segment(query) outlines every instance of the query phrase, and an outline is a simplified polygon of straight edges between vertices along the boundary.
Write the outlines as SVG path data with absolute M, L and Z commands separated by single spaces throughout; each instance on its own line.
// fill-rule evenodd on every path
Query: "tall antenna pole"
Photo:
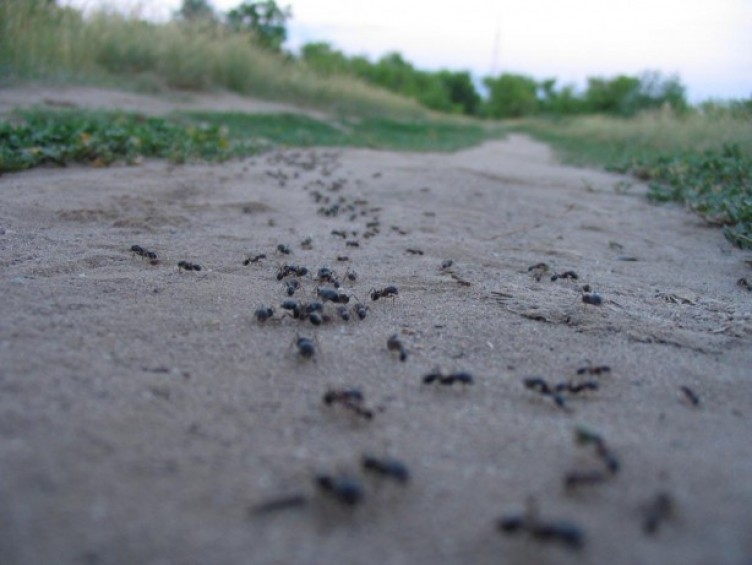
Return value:
M 500 22 L 497 24 L 494 36 L 493 49 L 492 55 L 491 76 L 494 77 L 498 74 L 499 59 L 500 42 L 501 32 L 501 26 Z

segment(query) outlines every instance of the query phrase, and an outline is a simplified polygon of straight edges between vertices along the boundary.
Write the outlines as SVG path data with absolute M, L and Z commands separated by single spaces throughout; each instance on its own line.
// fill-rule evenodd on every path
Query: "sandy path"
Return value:
M 752 339 L 751 296 L 734 282 L 750 273 L 743 254 L 682 209 L 648 205 L 638 187 L 623 195 L 613 189 L 623 177 L 556 164 L 545 146 L 514 135 L 507 140 L 451 155 L 394 153 L 359 150 L 280 152 L 223 165 L 174 167 L 157 161 L 134 168 L 42 170 L 0 177 L 0 283 L 3 297 L 0 329 L 0 563 L 21 563 L 749 563 L 752 558 L 752 448 L 750 443 Z M 286 296 L 274 273 L 284 261 L 359 274 L 344 289 L 370 306 L 366 320 L 333 320 L 317 328 L 288 318 L 257 323 L 252 312 L 262 304 L 277 306 Z M 581 550 L 495 531 L 495 519 L 520 507 L 532 495 L 543 516 L 575 522 L 587 536 Z M 604 467 L 590 449 L 574 445 L 573 429 L 581 423 L 602 434 L 622 468 L 603 483 L 568 492 L 561 485 L 566 471 Z M 315 491 L 313 475 L 343 471 L 362 477 L 366 498 L 357 508 L 345 507 Z M 601 388 L 567 398 L 567 411 L 522 386 L 523 379 L 536 374 L 552 381 L 595 379 Z M 413 478 L 406 487 L 363 475 L 358 462 L 364 452 L 401 458 Z M 321 401 L 324 391 L 333 386 L 360 387 L 376 414 L 371 422 Z M 658 492 L 671 493 L 675 514 L 652 538 L 642 532 L 642 506 Z M 420 384 L 422 375 L 436 369 L 471 372 L 476 382 L 467 388 Z M 249 511 L 262 502 L 290 492 L 305 495 L 307 505 L 258 515 Z M 556 272 L 575 270 L 579 281 L 534 279 L 527 267 L 544 261 Z M 300 359 L 292 345 L 297 334 L 315 338 L 316 360 Z M 353 209 L 330 217 L 317 213 L 316 193 Z M 411 354 L 403 364 L 386 347 L 387 338 L 398 331 Z M 582 304 L 579 287 L 587 282 L 604 297 L 601 307 Z M 575 375 L 588 362 L 610 365 L 612 373 L 590 378 Z M 156 267 L 127 251 L 135 243 L 160 254 Z M 399 286 L 399 298 L 370 301 L 369 289 Z M 311 301 L 317 284 L 309 274 L 295 297 Z M 177 272 L 179 259 L 202 264 L 202 272 Z M 691 406 L 678 387 L 692 387 L 702 405 Z M 345 230 L 360 247 L 350 247 L 331 230 Z M 247 254 L 266 253 L 267 259 L 244 267 Z M 274 252 L 280 242 L 293 248 L 289 259 Z M 378 222 L 378 234 L 365 239 L 368 222 Z M 300 247 L 311 236 L 312 250 Z

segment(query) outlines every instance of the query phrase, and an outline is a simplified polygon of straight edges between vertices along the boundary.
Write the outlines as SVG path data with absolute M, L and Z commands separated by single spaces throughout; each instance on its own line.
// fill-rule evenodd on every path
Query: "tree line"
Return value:
M 362 55 L 349 56 L 326 42 L 312 42 L 304 45 L 298 55 L 283 53 L 286 57 L 299 60 L 321 75 L 350 75 L 376 86 L 416 100 L 427 108 L 442 112 L 500 119 L 540 115 L 560 116 L 593 113 L 601 113 L 628 117 L 644 110 L 669 105 L 678 113 L 688 108 L 684 87 L 676 75 L 665 76 L 655 71 L 647 71 L 637 76 L 589 77 L 585 90 L 579 90 L 572 85 L 559 85 L 555 77 L 539 80 L 523 74 L 509 73 L 485 77 L 477 84 L 470 72 L 449 70 L 429 71 L 418 69 L 397 52 L 390 52 L 373 61 Z M 207 0 L 183 0 L 181 8 L 174 16 L 181 20 L 210 20 L 234 30 L 250 32 L 256 43 L 263 47 L 283 54 L 282 47 L 287 37 L 287 22 L 292 16 L 290 7 L 282 8 L 273 0 L 245 0 L 222 17 L 216 13 Z

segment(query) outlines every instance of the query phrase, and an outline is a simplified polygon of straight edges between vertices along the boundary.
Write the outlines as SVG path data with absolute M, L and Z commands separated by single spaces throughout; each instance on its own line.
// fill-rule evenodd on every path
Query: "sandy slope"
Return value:
M 749 563 L 752 559 L 752 449 L 750 439 L 752 340 L 751 294 L 734 283 L 751 273 L 744 254 L 683 209 L 648 205 L 639 186 L 624 195 L 613 189 L 623 177 L 556 164 L 545 146 L 514 135 L 506 140 L 450 155 L 345 150 L 283 151 L 223 165 L 174 167 L 159 161 L 136 167 L 46 169 L 0 177 L 0 557 L 4 563 Z M 285 287 L 274 277 L 283 262 L 358 272 L 343 288 L 370 308 L 364 321 L 335 319 L 317 328 L 278 314 Z M 585 548 L 578 550 L 495 531 L 496 518 L 521 507 L 529 496 L 536 499 L 542 517 L 573 521 L 585 531 Z M 592 449 L 575 445 L 572 431 L 580 423 L 602 434 L 622 468 L 605 482 L 568 492 L 561 483 L 566 471 L 604 468 Z M 353 509 L 317 493 L 312 477 L 340 471 L 362 476 L 366 499 Z M 537 375 L 552 381 L 595 379 L 601 388 L 569 397 L 566 411 L 522 386 L 523 378 Z M 413 477 L 407 486 L 363 475 L 358 463 L 364 452 L 401 458 Z M 360 387 L 375 415 L 371 422 L 321 400 L 328 387 Z M 653 537 L 642 533 L 643 505 L 659 492 L 670 492 L 676 512 Z M 424 386 L 421 377 L 436 368 L 473 374 L 473 386 Z M 260 503 L 291 492 L 307 497 L 302 507 L 260 514 L 251 511 Z M 555 272 L 575 270 L 579 281 L 535 279 L 527 268 L 541 261 Z M 315 339 L 315 360 L 300 359 L 293 345 L 297 335 Z M 411 353 L 403 364 L 385 346 L 397 332 Z M 581 284 L 589 284 L 604 297 L 601 307 L 581 303 Z M 585 378 L 575 373 L 589 362 L 611 366 L 610 374 Z M 153 266 L 128 251 L 135 243 L 158 253 L 161 263 Z M 260 325 L 252 315 L 259 305 L 274 305 L 278 318 Z M 370 289 L 397 285 L 399 298 L 370 301 Z M 308 274 L 295 298 L 312 301 L 317 283 Z M 338 216 L 317 214 L 325 199 L 342 200 Z M 678 387 L 689 386 L 702 399 L 699 408 L 690 404 Z M 179 259 L 202 264 L 201 272 L 178 272 Z M 344 230 L 360 247 L 350 247 L 331 230 Z M 246 255 L 260 253 L 268 258 L 244 267 Z M 289 258 L 274 251 L 281 242 L 293 248 Z M 379 233 L 364 238 L 371 221 Z

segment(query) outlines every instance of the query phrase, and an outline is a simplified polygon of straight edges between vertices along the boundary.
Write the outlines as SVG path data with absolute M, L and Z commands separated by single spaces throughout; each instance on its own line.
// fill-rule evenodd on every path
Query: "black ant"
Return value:
M 328 282 L 332 284 L 337 288 L 341 286 L 339 281 L 336 277 L 336 275 L 330 268 L 326 267 L 321 267 L 318 272 L 317 277 L 319 281 L 324 282 Z
M 345 262 L 350 260 L 349 256 L 344 255 L 341 255 L 337 256 L 337 261 L 341 262 Z
M 601 306 L 603 302 L 602 297 L 599 292 L 592 292 L 583 288 L 582 297 L 582 302 L 586 304 L 597 306 Z M 589 290 L 589 285 L 586 285 Z
M 422 250 L 413 248 L 407 248 L 406 251 L 408 254 L 417 255 L 424 255 L 424 253 Z
M 315 353 L 315 349 L 313 341 L 309 338 L 298 336 L 296 340 L 296 345 L 298 349 L 300 356 L 306 359 L 310 359 L 314 357 Z
M 360 320 L 366 319 L 365 318 L 369 307 L 361 303 L 357 303 L 354 305 L 354 309 L 356 313 Z
M 346 304 L 350 302 L 350 298 L 347 294 L 341 293 L 333 289 L 325 288 L 317 288 L 316 292 L 319 297 L 323 300 L 341 304 Z
M 133 245 L 130 250 L 135 254 L 139 255 L 143 258 L 148 259 L 153 263 L 151 264 L 156 264 L 155 262 L 158 258 L 156 252 L 151 251 L 147 250 L 139 245 Z
M 397 286 L 388 286 L 380 290 L 372 289 L 370 296 L 374 302 L 380 298 L 391 297 L 396 297 L 399 293 Z
M 527 531 L 531 537 L 544 541 L 557 541 L 572 549 L 579 549 L 585 545 L 585 535 L 580 527 L 572 523 L 564 521 L 546 521 L 540 520 L 535 510 L 529 506 L 524 514 L 515 513 L 503 516 L 496 521 L 498 530 L 507 533 L 515 533 L 521 531 Z
M 464 385 L 471 385 L 474 383 L 474 379 L 472 375 L 466 372 L 457 372 L 444 375 L 438 370 L 424 376 L 422 380 L 423 384 L 431 384 L 435 382 L 442 385 L 449 386 L 457 383 Z
M 345 321 L 349 321 L 350 319 L 350 314 L 346 306 L 339 306 L 337 310 L 337 311 L 341 318 Z
M 408 468 L 404 463 L 396 459 L 390 458 L 378 458 L 368 455 L 364 455 L 362 459 L 362 465 L 364 470 L 373 472 L 393 479 L 403 484 L 409 482 L 410 474 Z
M 692 405 L 696 407 L 700 406 L 700 398 L 690 387 L 686 386 L 680 386 L 680 390 L 681 390 Z
M 353 506 L 361 502 L 364 496 L 364 490 L 361 484 L 357 478 L 346 475 L 330 476 L 332 475 L 318 475 L 315 480 L 317 485 L 322 492 L 330 496 L 347 505 Z
M 745 289 L 748 291 L 752 291 L 752 284 L 745 278 L 739 278 L 736 284 L 740 287 Z
M 290 312 L 294 319 L 299 319 L 301 312 L 301 305 L 297 301 L 293 300 L 286 300 L 279 306 L 283 309 Z
M 332 230 L 331 233 L 332 235 L 340 237 L 343 239 L 345 239 L 347 238 L 347 234 L 345 231 L 339 230 Z
M 312 249 L 312 238 L 310 237 L 306 237 L 300 244 L 302 249 L 308 250 Z
M 541 279 L 544 273 L 549 272 L 549 267 L 547 263 L 542 262 L 536 264 L 529 267 L 528 270 L 535 278 L 536 282 L 540 282 Z
M 262 306 L 256 310 L 254 314 L 257 320 L 261 323 L 265 322 L 269 319 L 273 317 L 274 313 L 274 308 Z
M 364 407 L 364 395 L 360 389 L 331 389 L 323 395 L 323 400 L 326 405 L 340 404 L 354 413 L 359 416 L 369 420 L 373 419 L 373 411 Z
M 563 279 L 567 279 L 578 280 L 579 277 L 575 271 L 570 270 L 559 274 L 555 274 L 551 276 L 551 281 L 555 281 L 559 279 L 559 278 Z
M 276 250 L 281 254 L 288 255 L 292 252 L 289 246 L 285 244 L 278 244 Z
M 346 273 L 346 277 L 349 281 L 354 282 L 357 280 L 357 274 L 354 270 L 348 269 Z
M 445 260 L 444 260 L 441 265 L 441 269 L 444 270 L 448 269 L 453 266 L 454 262 L 453 260 L 449 259 Z
M 565 408 L 565 399 L 561 392 L 550 386 L 547 381 L 540 377 L 529 377 L 524 379 L 523 383 L 525 387 L 538 393 L 545 396 L 551 396 L 557 405 L 562 408 Z
M 358 241 L 354 240 L 349 240 L 345 242 L 348 247 L 359 247 L 360 245 Z
M 399 352 L 399 359 L 403 362 L 407 360 L 408 354 L 408 350 L 407 350 L 397 334 L 394 334 L 388 338 L 387 343 L 387 349 L 390 351 L 395 351 Z
M 288 295 L 289 296 L 293 296 L 296 290 L 300 288 L 300 282 L 294 279 L 293 280 L 289 280 L 285 282 L 286 287 L 286 291 Z
M 307 274 L 309 270 L 305 267 L 293 265 L 284 264 L 279 270 L 276 275 L 277 280 L 280 281 L 286 277 L 290 275 L 301 277 Z
M 248 257 L 243 261 L 243 265 L 246 266 L 250 265 L 252 263 L 256 263 L 260 261 L 262 259 L 266 259 L 267 255 L 262 253 L 252 257 Z
M 603 483 L 608 479 L 608 475 L 602 471 L 597 470 L 595 471 L 571 471 L 565 475 L 563 481 L 564 485 L 567 490 L 572 490 L 582 485 L 589 485 Z
M 589 365 L 587 366 L 578 368 L 576 372 L 578 376 L 579 375 L 587 374 L 592 375 L 600 376 L 607 373 L 611 373 L 611 369 L 609 365 L 605 365 L 595 366 Z
M 661 524 L 667 519 L 671 518 L 674 512 L 674 504 L 672 496 L 665 492 L 660 492 L 646 505 L 644 513 L 643 530 L 646 534 L 651 535 L 657 532 Z
M 596 455 L 600 458 L 610 473 L 615 475 L 619 471 L 621 466 L 619 460 L 607 445 L 604 439 L 598 434 L 582 427 L 577 427 L 575 430 L 575 441 L 580 445 L 587 445 L 591 444 L 595 446 Z
M 195 271 L 201 271 L 202 269 L 201 265 L 196 264 L 186 261 L 179 261 L 178 264 L 178 270 Z

